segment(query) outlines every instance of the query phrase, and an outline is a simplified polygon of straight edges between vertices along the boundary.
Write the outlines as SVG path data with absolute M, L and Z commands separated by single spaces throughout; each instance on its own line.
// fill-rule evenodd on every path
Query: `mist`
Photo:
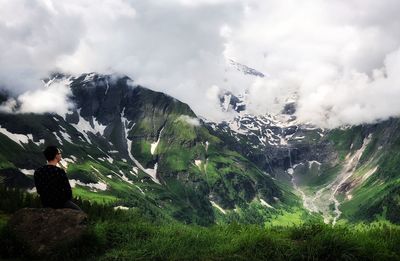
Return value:
M 24 105 L 19 111 L 47 112 L 56 110 L 50 105 L 37 103 L 37 97 L 52 97 L 63 104 L 63 112 L 74 106 L 68 103 L 68 91 L 54 91 L 45 89 L 41 80 L 48 77 L 51 72 L 58 71 L 73 75 L 90 72 L 127 74 L 136 83 L 168 94 L 190 105 L 198 115 L 216 121 L 229 117 L 220 110 L 217 96 L 220 91 L 227 90 L 237 94 L 247 92 L 249 112 L 256 114 L 278 113 L 288 99 L 295 97 L 297 101 L 297 116 L 300 121 L 330 128 L 351 124 L 371 123 L 400 115 L 400 77 L 397 73 L 400 68 L 400 2 L 392 0 L 374 1 L 370 0 L 300 1 L 289 0 L 277 1 L 268 0 L 264 1 L 246 0 L 241 1 L 215 0 L 188 1 L 184 0 L 146 1 L 107 0 L 94 2 L 87 0 L 56 1 L 46 0 L 39 1 L 22 0 L 12 1 L 0 0 L 0 48 L 5 51 L 0 53 L 0 86 L 15 95 L 15 99 Z M 244 75 L 229 67 L 229 58 L 258 70 L 269 76 L 263 78 Z M 10 101 L 3 111 L 14 103 Z

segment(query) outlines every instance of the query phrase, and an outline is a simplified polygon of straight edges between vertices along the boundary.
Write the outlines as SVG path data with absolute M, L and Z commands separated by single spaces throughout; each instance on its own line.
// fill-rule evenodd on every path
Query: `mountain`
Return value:
M 243 101 L 243 96 L 235 96 L 232 92 L 226 91 L 222 91 L 218 96 L 220 103 L 220 104 L 222 111 L 227 112 L 232 111 L 232 110 L 238 113 L 242 112 L 246 110 L 246 105 L 244 99 Z
M 0 112 L 0 183 L 34 192 L 32 176 L 35 168 L 45 163 L 41 152 L 46 145 L 55 144 L 61 147 L 68 174 L 76 196 L 113 205 L 118 208 L 139 208 L 151 215 L 204 225 L 215 223 L 236 221 L 247 223 L 282 222 L 320 217 L 327 223 L 369 221 L 385 219 L 398 224 L 400 211 L 398 162 L 400 119 L 391 119 L 374 124 L 346 127 L 329 130 L 298 122 L 296 115 L 296 100 L 289 100 L 279 115 L 252 115 L 247 110 L 246 96 L 225 92 L 220 93 L 221 110 L 237 113 L 234 118 L 220 122 L 210 122 L 205 119 L 199 119 L 189 106 L 169 96 L 138 85 L 126 76 L 106 75 L 92 73 L 74 77 L 56 74 L 45 81 L 46 86 L 61 82 L 68 85 L 72 93 L 71 100 L 76 107 L 65 115 L 51 114 L 30 114 Z M 1 93 L 1 104 L 8 103 L 9 94 Z
M 277 209 L 299 204 L 296 196 L 285 186 L 268 175 L 243 155 L 227 147 L 220 137 L 211 133 L 204 122 L 199 119 L 188 105 L 160 92 L 156 92 L 135 84 L 129 77 L 91 73 L 75 77 L 66 76 L 58 74 L 45 81 L 47 86 L 60 82 L 68 85 L 71 89 L 75 108 L 65 115 L 45 114 L 0 113 L 0 181 L 8 186 L 21 187 L 33 192 L 33 170 L 45 163 L 41 152 L 46 145 L 55 144 L 61 148 L 68 175 L 76 196 L 111 203 L 120 208 L 137 207 L 156 215 L 161 215 L 188 223 L 195 223 L 204 225 L 227 219 L 245 219 L 248 208 L 259 208 L 264 216 Z
M 264 78 L 265 76 L 264 74 L 248 66 L 237 62 L 229 58 L 227 62 L 234 68 L 238 71 L 246 75 L 256 76 L 257 77 Z
M 325 130 L 311 125 L 297 122 L 296 117 L 296 104 L 295 100 L 290 100 L 284 107 L 281 113 L 276 115 L 253 115 L 243 111 L 234 110 L 235 106 L 231 103 L 230 111 L 237 111 L 236 118 L 218 123 L 208 122 L 208 128 L 212 134 L 219 136 L 229 148 L 238 152 L 247 157 L 261 169 L 269 173 L 273 177 L 291 185 L 295 193 L 302 198 L 304 207 L 311 213 L 316 213 L 321 215 L 326 223 L 337 223 L 340 219 L 355 222 L 360 220 L 369 221 L 380 219 L 386 219 L 399 224 L 400 202 L 398 197 L 400 176 L 398 169 L 399 119 L 391 119 L 373 124 L 346 127 L 330 130 Z M 240 104 L 245 107 L 247 102 L 240 100 Z M 221 104 L 227 104 L 226 100 L 221 100 Z M 232 99 L 226 95 L 224 98 Z

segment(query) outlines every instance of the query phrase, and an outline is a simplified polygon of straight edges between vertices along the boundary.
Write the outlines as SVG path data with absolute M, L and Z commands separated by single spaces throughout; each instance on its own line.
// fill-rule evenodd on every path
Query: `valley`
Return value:
M 188 223 L 208 224 L 233 220 L 253 220 L 256 216 L 260 223 L 269 222 L 276 216 L 299 212 L 306 218 L 320 218 L 326 223 L 334 225 L 341 221 L 373 219 L 368 213 L 373 210 L 383 214 L 386 198 L 391 196 L 398 180 L 396 175 L 389 178 L 390 190 L 380 191 L 378 199 L 358 198 L 358 192 L 372 189 L 370 182 L 379 175 L 381 163 L 390 153 L 381 155 L 382 147 L 393 148 L 393 141 L 398 135 L 380 135 L 379 132 L 396 132 L 397 120 L 370 125 L 329 130 L 298 122 L 295 113 L 295 104 L 291 99 L 280 115 L 252 115 L 247 113 L 245 96 L 220 95 L 221 109 L 235 114 L 233 118 L 217 123 L 198 118 L 189 106 L 170 97 L 133 84 L 131 79 L 124 77 L 118 78 L 91 73 L 74 78 L 57 74 L 47 85 L 51 88 L 53 82 L 63 82 L 70 86 L 76 108 L 65 115 L 41 114 L 0 113 L 0 157 L 1 161 L 0 176 L 4 185 L 20 187 L 34 194 L 32 175 L 35 168 L 44 162 L 39 152 L 47 144 L 57 144 L 63 149 L 64 163 L 77 196 L 110 204 L 125 208 L 147 208 L 155 215 L 167 216 Z M 355 210 L 351 205 L 354 198 L 368 209 Z

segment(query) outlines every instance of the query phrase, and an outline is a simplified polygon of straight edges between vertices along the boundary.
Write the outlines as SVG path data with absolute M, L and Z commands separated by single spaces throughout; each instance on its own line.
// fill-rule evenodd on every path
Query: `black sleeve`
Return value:
M 40 171 L 36 170 L 35 169 L 34 176 L 34 181 L 37 192 L 40 195 L 42 192 L 42 184 L 41 175 Z
M 60 181 L 61 190 L 66 200 L 71 200 L 72 198 L 72 192 L 70 184 L 67 176 L 65 171 L 64 170 L 60 168 L 60 177 L 62 177 Z

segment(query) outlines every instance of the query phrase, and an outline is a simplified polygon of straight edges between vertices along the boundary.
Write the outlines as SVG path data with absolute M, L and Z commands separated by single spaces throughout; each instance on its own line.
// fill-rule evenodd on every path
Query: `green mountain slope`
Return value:
M 385 219 L 395 223 L 399 223 L 400 207 L 399 191 L 400 187 L 399 155 L 400 145 L 399 119 L 391 119 L 376 124 L 357 126 L 332 130 L 328 132 L 324 139 L 332 144 L 331 149 L 332 161 L 320 163 L 316 162 L 307 166 L 297 166 L 294 170 L 294 176 L 298 187 L 305 195 L 305 207 L 311 211 L 318 212 L 323 215 L 325 221 L 335 223 L 340 220 L 353 222 L 362 221 L 369 221 Z
M 33 185 L 32 178 L 33 170 L 45 163 L 41 154 L 44 147 L 51 144 L 59 145 L 68 168 L 67 172 L 76 196 L 124 207 L 138 207 L 154 214 L 174 218 L 184 222 L 205 225 L 224 220 L 230 215 L 243 219 L 250 206 L 258 206 L 262 223 L 271 214 L 284 207 L 299 206 L 299 201 L 289 188 L 275 181 L 242 155 L 226 147 L 219 137 L 212 135 L 187 105 L 167 95 L 134 85 L 130 78 L 91 74 L 86 74 L 76 78 L 69 78 L 75 109 L 66 115 L 46 114 L 18 114 L 0 113 L 0 181 L 8 186 L 15 186 L 30 189 Z M 65 80 L 65 76 L 57 76 L 53 81 Z

